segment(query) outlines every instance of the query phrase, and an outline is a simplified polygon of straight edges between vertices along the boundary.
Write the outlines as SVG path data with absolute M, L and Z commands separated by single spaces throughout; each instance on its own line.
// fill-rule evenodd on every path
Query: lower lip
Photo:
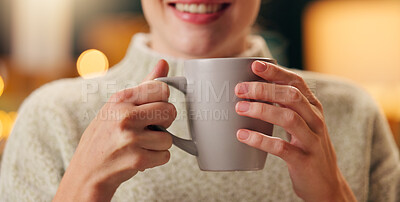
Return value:
M 223 13 L 228 9 L 226 8 L 221 10 L 215 13 L 197 14 L 185 12 L 182 12 L 178 10 L 173 6 L 168 6 L 171 7 L 175 15 L 180 19 L 187 22 L 195 24 L 205 24 L 210 23 L 217 20 L 217 19 L 221 17 Z

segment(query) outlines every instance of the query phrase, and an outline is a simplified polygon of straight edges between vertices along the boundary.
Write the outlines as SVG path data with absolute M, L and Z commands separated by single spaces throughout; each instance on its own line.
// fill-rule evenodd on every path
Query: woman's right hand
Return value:
M 158 125 L 168 128 L 176 117 L 176 109 L 172 104 L 167 102 L 169 95 L 169 89 L 166 84 L 158 81 L 152 81 L 154 78 L 167 76 L 168 72 L 168 64 L 162 59 L 147 77 L 143 83 L 133 88 L 123 90 L 113 95 L 109 100 L 101 109 L 96 117 L 90 124 L 85 131 L 61 182 L 56 195 L 53 201 L 110 201 L 116 190 L 120 184 L 134 176 L 138 172 L 150 168 L 162 165 L 168 162 L 170 157 L 169 149 L 172 144 L 172 137 L 168 134 L 164 132 L 148 130 L 147 125 Z

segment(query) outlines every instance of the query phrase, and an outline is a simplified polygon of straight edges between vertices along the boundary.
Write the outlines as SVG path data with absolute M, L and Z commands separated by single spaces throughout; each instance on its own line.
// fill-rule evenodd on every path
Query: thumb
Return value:
M 143 82 L 146 81 L 152 80 L 156 78 L 162 77 L 166 77 L 168 74 L 169 70 L 169 66 L 167 62 L 165 60 L 161 59 L 156 65 L 153 70 L 149 73 L 143 81 Z

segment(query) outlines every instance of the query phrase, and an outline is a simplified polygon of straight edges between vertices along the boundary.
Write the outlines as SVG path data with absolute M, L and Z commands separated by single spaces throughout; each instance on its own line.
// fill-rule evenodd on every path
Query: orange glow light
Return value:
M 4 85 L 5 87 L 4 81 L 0 75 L 0 96 L 3 94 L 4 90 Z
M 400 80 L 400 1 L 370 0 L 372 1 L 316 1 L 312 3 L 305 12 L 304 21 L 305 66 L 309 70 L 331 74 L 348 78 L 361 84 L 370 84 L 373 82 L 382 82 L 394 84 L 399 84 Z
M 3 138 L 3 125 L 1 119 L 0 121 L 0 140 L 4 139 Z
M 8 138 L 9 135 L 11 131 L 15 121 L 17 114 L 16 112 L 12 112 L 6 113 L 8 112 L 2 111 L 0 109 L 0 140 Z
M 104 53 L 98 50 L 92 49 L 91 49 L 82 53 L 78 59 L 77 64 L 77 70 L 80 76 L 81 76 L 86 79 L 104 75 L 108 70 L 109 67 L 109 63 L 107 58 Z
M 306 69 L 347 78 L 357 83 L 363 87 L 381 104 L 387 117 L 392 120 L 400 122 L 400 10 L 400 1 L 371 0 L 371 1 L 327 1 L 314 1 L 305 12 L 304 21 L 304 42 L 305 64 Z

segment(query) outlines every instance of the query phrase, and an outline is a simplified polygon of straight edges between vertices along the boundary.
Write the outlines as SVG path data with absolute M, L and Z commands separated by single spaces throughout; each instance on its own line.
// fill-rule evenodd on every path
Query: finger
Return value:
M 267 136 L 261 133 L 254 131 L 244 129 L 240 129 L 237 133 L 237 139 L 242 142 L 252 147 L 256 148 L 274 155 L 279 157 L 288 163 L 294 163 L 302 159 L 301 157 L 304 156 L 304 152 L 299 148 L 279 138 Z
M 143 81 L 143 82 L 146 81 L 155 80 L 153 79 L 161 77 L 165 77 L 167 76 L 169 71 L 169 67 L 168 63 L 164 60 L 163 59 L 159 61 L 151 72 L 147 75 Z
M 143 83 L 136 87 L 125 89 L 121 91 L 114 94 L 109 100 L 109 102 L 131 102 L 138 105 L 151 102 L 160 101 L 167 101 L 169 96 L 169 88 L 165 83 L 157 81 L 151 81 L 154 79 L 159 77 L 163 77 L 167 76 L 169 69 L 168 63 L 164 60 L 160 60 L 156 65 L 152 71 L 146 77 Z
M 144 149 L 152 150 L 157 151 L 161 151 L 170 149 L 172 145 L 172 139 L 171 135 L 165 132 L 158 131 L 154 131 L 148 129 L 137 135 L 137 145 Z
M 143 149 L 139 151 L 136 151 L 136 155 L 132 155 L 134 159 L 133 160 L 133 165 L 137 170 L 144 171 L 145 169 L 152 168 L 158 166 L 164 165 L 165 164 L 169 161 L 170 157 L 170 152 L 168 151 L 155 151 Z
M 165 102 L 154 102 L 152 103 L 145 104 L 138 106 L 136 106 L 135 109 L 130 112 L 125 118 L 122 123 L 123 127 L 133 129 L 141 129 L 145 128 L 149 125 L 159 125 L 165 128 L 169 127 L 175 119 L 177 114 L 175 106 L 173 104 Z
M 319 112 L 316 111 L 312 105 L 307 99 L 296 87 L 285 85 L 274 84 L 262 82 L 244 82 L 238 84 L 235 89 L 236 95 L 240 98 L 247 99 L 260 100 L 274 103 L 278 103 L 279 105 L 284 106 L 291 109 L 299 114 L 306 122 L 312 130 L 317 131 L 324 126 L 321 116 L 319 116 Z
M 292 110 L 287 108 L 283 108 L 268 104 L 257 102 L 249 102 L 243 101 L 237 103 L 236 108 L 236 112 L 240 115 L 249 117 L 259 119 L 272 124 L 280 126 L 286 130 L 286 131 L 300 140 L 303 149 L 311 147 L 317 140 L 317 137 L 311 130 L 302 118 L 296 112 Z
M 135 105 L 140 105 L 148 103 L 162 101 L 167 102 L 170 94 L 168 85 L 162 82 L 158 81 L 150 80 L 152 81 L 147 81 L 135 87 L 131 88 L 125 89 L 114 94 L 113 94 L 109 100 L 109 102 L 113 102 L 117 103 L 124 102 L 131 103 Z
M 279 84 L 290 85 L 295 87 L 299 89 L 300 91 L 313 105 L 320 106 L 320 104 L 318 100 L 308 87 L 306 83 L 302 77 L 295 73 L 291 71 L 285 69 L 274 64 L 261 61 L 255 61 L 252 65 L 252 69 L 255 74 L 268 81 Z

